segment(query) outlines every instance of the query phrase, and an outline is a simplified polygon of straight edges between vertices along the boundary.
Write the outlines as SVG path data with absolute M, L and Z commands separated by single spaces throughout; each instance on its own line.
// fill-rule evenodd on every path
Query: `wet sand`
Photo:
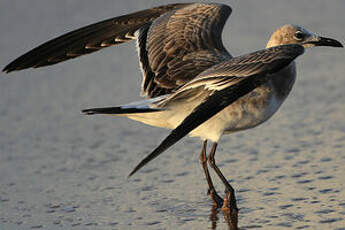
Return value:
M 139 99 L 140 74 L 133 42 L 47 68 L 0 75 L 0 229 L 197 229 L 226 229 L 227 225 L 222 214 L 212 217 L 211 202 L 206 194 L 207 186 L 199 160 L 201 141 L 193 138 L 186 138 L 174 146 L 128 181 L 127 175 L 140 160 L 159 144 L 170 131 L 151 127 L 122 118 L 99 116 L 86 117 L 80 114 L 80 110 L 88 107 L 117 105 Z M 240 208 L 239 225 L 242 229 L 345 229 L 345 84 L 344 49 L 314 48 L 298 59 L 298 79 L 291 95 L 276 115 L 266 123 L 254 129 L 222 137 L 216 156 L 217 162 L 236 190 Z M 4 67 L 9 61 L 45 41 L 63 33 L 100 20 L 154 6 L 174 2 L 146 0 L 139 1 L 79 0 L 70 1 L 18 0 L 3 0 L 1 4 L 0 25 L 1 30 L 0 45 L 0 66 Z M 288 23 L 300 24 L 315 32 L 345 41 L 344 20 L 345 4 L 343 0 L 326 1 L 320 0 L 285 1 L 281 0 L 234 1 L 218 1 L 231 5 L 234 11 L 224 30 L 223 38 L 225 45 L 234 56 L 263 48 L 271 33 L 279 26 Z M 216 186 L 222 195 L 223 186 L 217 179 Z

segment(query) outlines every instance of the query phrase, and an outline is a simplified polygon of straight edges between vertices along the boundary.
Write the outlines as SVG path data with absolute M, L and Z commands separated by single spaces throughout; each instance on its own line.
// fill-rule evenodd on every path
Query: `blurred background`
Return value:
M 117 105 L 139 99 L 141 78 L 134 41 L 46 68 L 25 70 L 8 74 L 0 73 L 0 229 L 212 229 L 226 229 L 227 225 L 220 212 L 216 218 L 211 218 L 211 202 L 206 194 L 207 186 L 199 160 L 201 141 L 193 138 L 186 138 L 174 146 L 132 178 L 127 180 L 127 175 L 140 160 L 159 144 L 170 131 L 151 127 L 123 118 L 100 116 L 87 117 L 80 114 L 82 108 Z M 223 137 L 217 152 L 217 161 L 224 174 L 236 189 L 240 208 L 239 224 L 242 229 L 345 229 L 345 99 L 345 82 L 344 49 L 324 48 L 311 49 L 298 59 L 298 79 L 290 96 L 275 116 L 267 122 L 254 129 Z M 121 0 L 49 0 L 0 0 L 0 69 L 12 60 L 48 40 L 70 31 L 101 20 L 164 4 L 185 1 Z M 322 0 L 257 0 L 218 0 L 233 7 L 233 12 L 226 25 L 223 34 L 224 44 L 234 56 L 264 48 L 272 32 L 285 23 L 300 24 L 312 31 L 345 42 L 344 18 L 345 0 L 326 1 Z M 216 179 L 216 186 L 222 195 L 223 187 Z

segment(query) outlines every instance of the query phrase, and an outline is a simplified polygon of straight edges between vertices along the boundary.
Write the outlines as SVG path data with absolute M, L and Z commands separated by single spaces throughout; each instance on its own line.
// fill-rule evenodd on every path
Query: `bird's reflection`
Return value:
M 217 228 L 217 223 L 219 219 L 218 217 L 219 209 L 214 205 L 213 204 L 211 211 L 210 219 L 211 223 L 211 229 L 214 230 Z
M 232 213 L 231 214 L 230 209 L 226 209 L 222 208 L 221 210 L 216 206 L 218 205 L 213 205 L 211 211 L 210 218 L 211 224 L 211 228 L 212 230 L 216 230 L 217 228 L 217 223 L 219 219 L 218 216 L 219 212 L 222 212 L 224 217 L 225 222 L 228 226 L 228 229 L 231 230 L 238 230 L 238 214 L 236 213 Z

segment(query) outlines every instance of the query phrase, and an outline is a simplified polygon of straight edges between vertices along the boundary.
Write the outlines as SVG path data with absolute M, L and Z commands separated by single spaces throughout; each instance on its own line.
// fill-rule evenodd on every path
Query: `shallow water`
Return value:
M 169 131 L 147 126 L 122 118 L 96 116 L 88 117 L 80 115 L 80 110 L 87 107 L 116 105 L 139 99 L 140 73 L 133 44 L 126 44 L 54 66 L 40 69 L 0 75 L 0 229 L 227 229 L 227 224 L 221 211 L 217 214 L 212 212 L 211 202 L 206 194 L 207 186 L 199 160 L 201 140 L 186 138 L 174 146 L 132 178 L 127 179 L 127 175 L 140 160 L 161 142 Z M 257 128 L 222 138 L 216 156 L 217 163 L 236 189 L 240 211 L 239 224 L 241 229 L 345 229 L 345 104 L 344 49 L 315 48 L 298 59 L 298 79 L 292 93 L 280 111 L 269 121 Z M 25 2 L 18 0 L 3 0 L 1 4 L 0 25 L 2 33 L 0 40 L 0 66 L 2 67 L 14 58 L 37 45 L 53 37 L 96 21 L 173 1 L 123 1 L 93 0 L 56 1 L 32 0 Z M 313 31 L 344 41 L 345 37 L 343 14 L 345 7 L 345 1 L 304 0 L 300 1 L 264 0 L 260 1 L 218 1 L 230 4 L 234 11 L 226 26 L 223 37 L 225 45 L 235 55 L 262 48 L 273 30 L 285 23 L 301 24 Z M 223 186 L 215 179 L 217 188 L 223 196 Z

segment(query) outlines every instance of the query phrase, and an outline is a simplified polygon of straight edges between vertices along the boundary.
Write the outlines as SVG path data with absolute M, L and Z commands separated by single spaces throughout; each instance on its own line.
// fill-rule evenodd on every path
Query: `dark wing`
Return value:
M 127 15 L 117 17 L 93 24 L 71 32 L 49 41 L 43 44 L 21 56 L 6 66 L 3 71 L 8 73 L 9 72 L 33 67 L 34 68 L 51 65 L 74 58 L 79 56 L 97 51 L 103 48 L 125 42 L 135 38 L 134 35 L 135 31 L 144 25 L 150 23 L 163 14 L 170 11 L 185 7 L 191 3 L 180 4 L 171 4 L 141 11 Z
M 272 74 L 282 69 L 292 62 L 295 58 L 304 53 L 304 48 L 300 45 L 284 45 L 260 51 L 247 55 L 242 56 L 220 64 L 202 74 L 185 88 L 176 92 L 176 95 L 186 90 L 193 89 L 192 85 L 200 81 L 204 81 L 204 89 L 213 88 L 213 93 L 208 97 L 187 116 L 180 125 L 173 130 L 154 151 L 141 161 L 129 175 L 130 177 L 141 168 L 166 150 L 190 132 L 228 106 L 235 101 L 269 80 Z M 210 81 L 204 80 L 219 79 L 222 75 L 224 79 L 228 79 L 228 83 L 224 82 L 226 86 L 221 88 L 215 87 L 210 87 Z M 172 96 L 170 100 L 174 100 Z
M 139 54 L 144 76 L 142 87 L 142 94 L 151 97 L 155 97 L 165 93 L 170 93 L 176 90 L 180 86 L 191 80 L 203 71 L 218 63 L 231 58 L 231 56 L 226 50 L 223 45 L 221 37 L 223 28 L 232 11 L 230 7 L 222 4 L 216 4 L 196 3 L 168 13 L 154 21 L 150 27 L 140 32 L 139 47 Z

